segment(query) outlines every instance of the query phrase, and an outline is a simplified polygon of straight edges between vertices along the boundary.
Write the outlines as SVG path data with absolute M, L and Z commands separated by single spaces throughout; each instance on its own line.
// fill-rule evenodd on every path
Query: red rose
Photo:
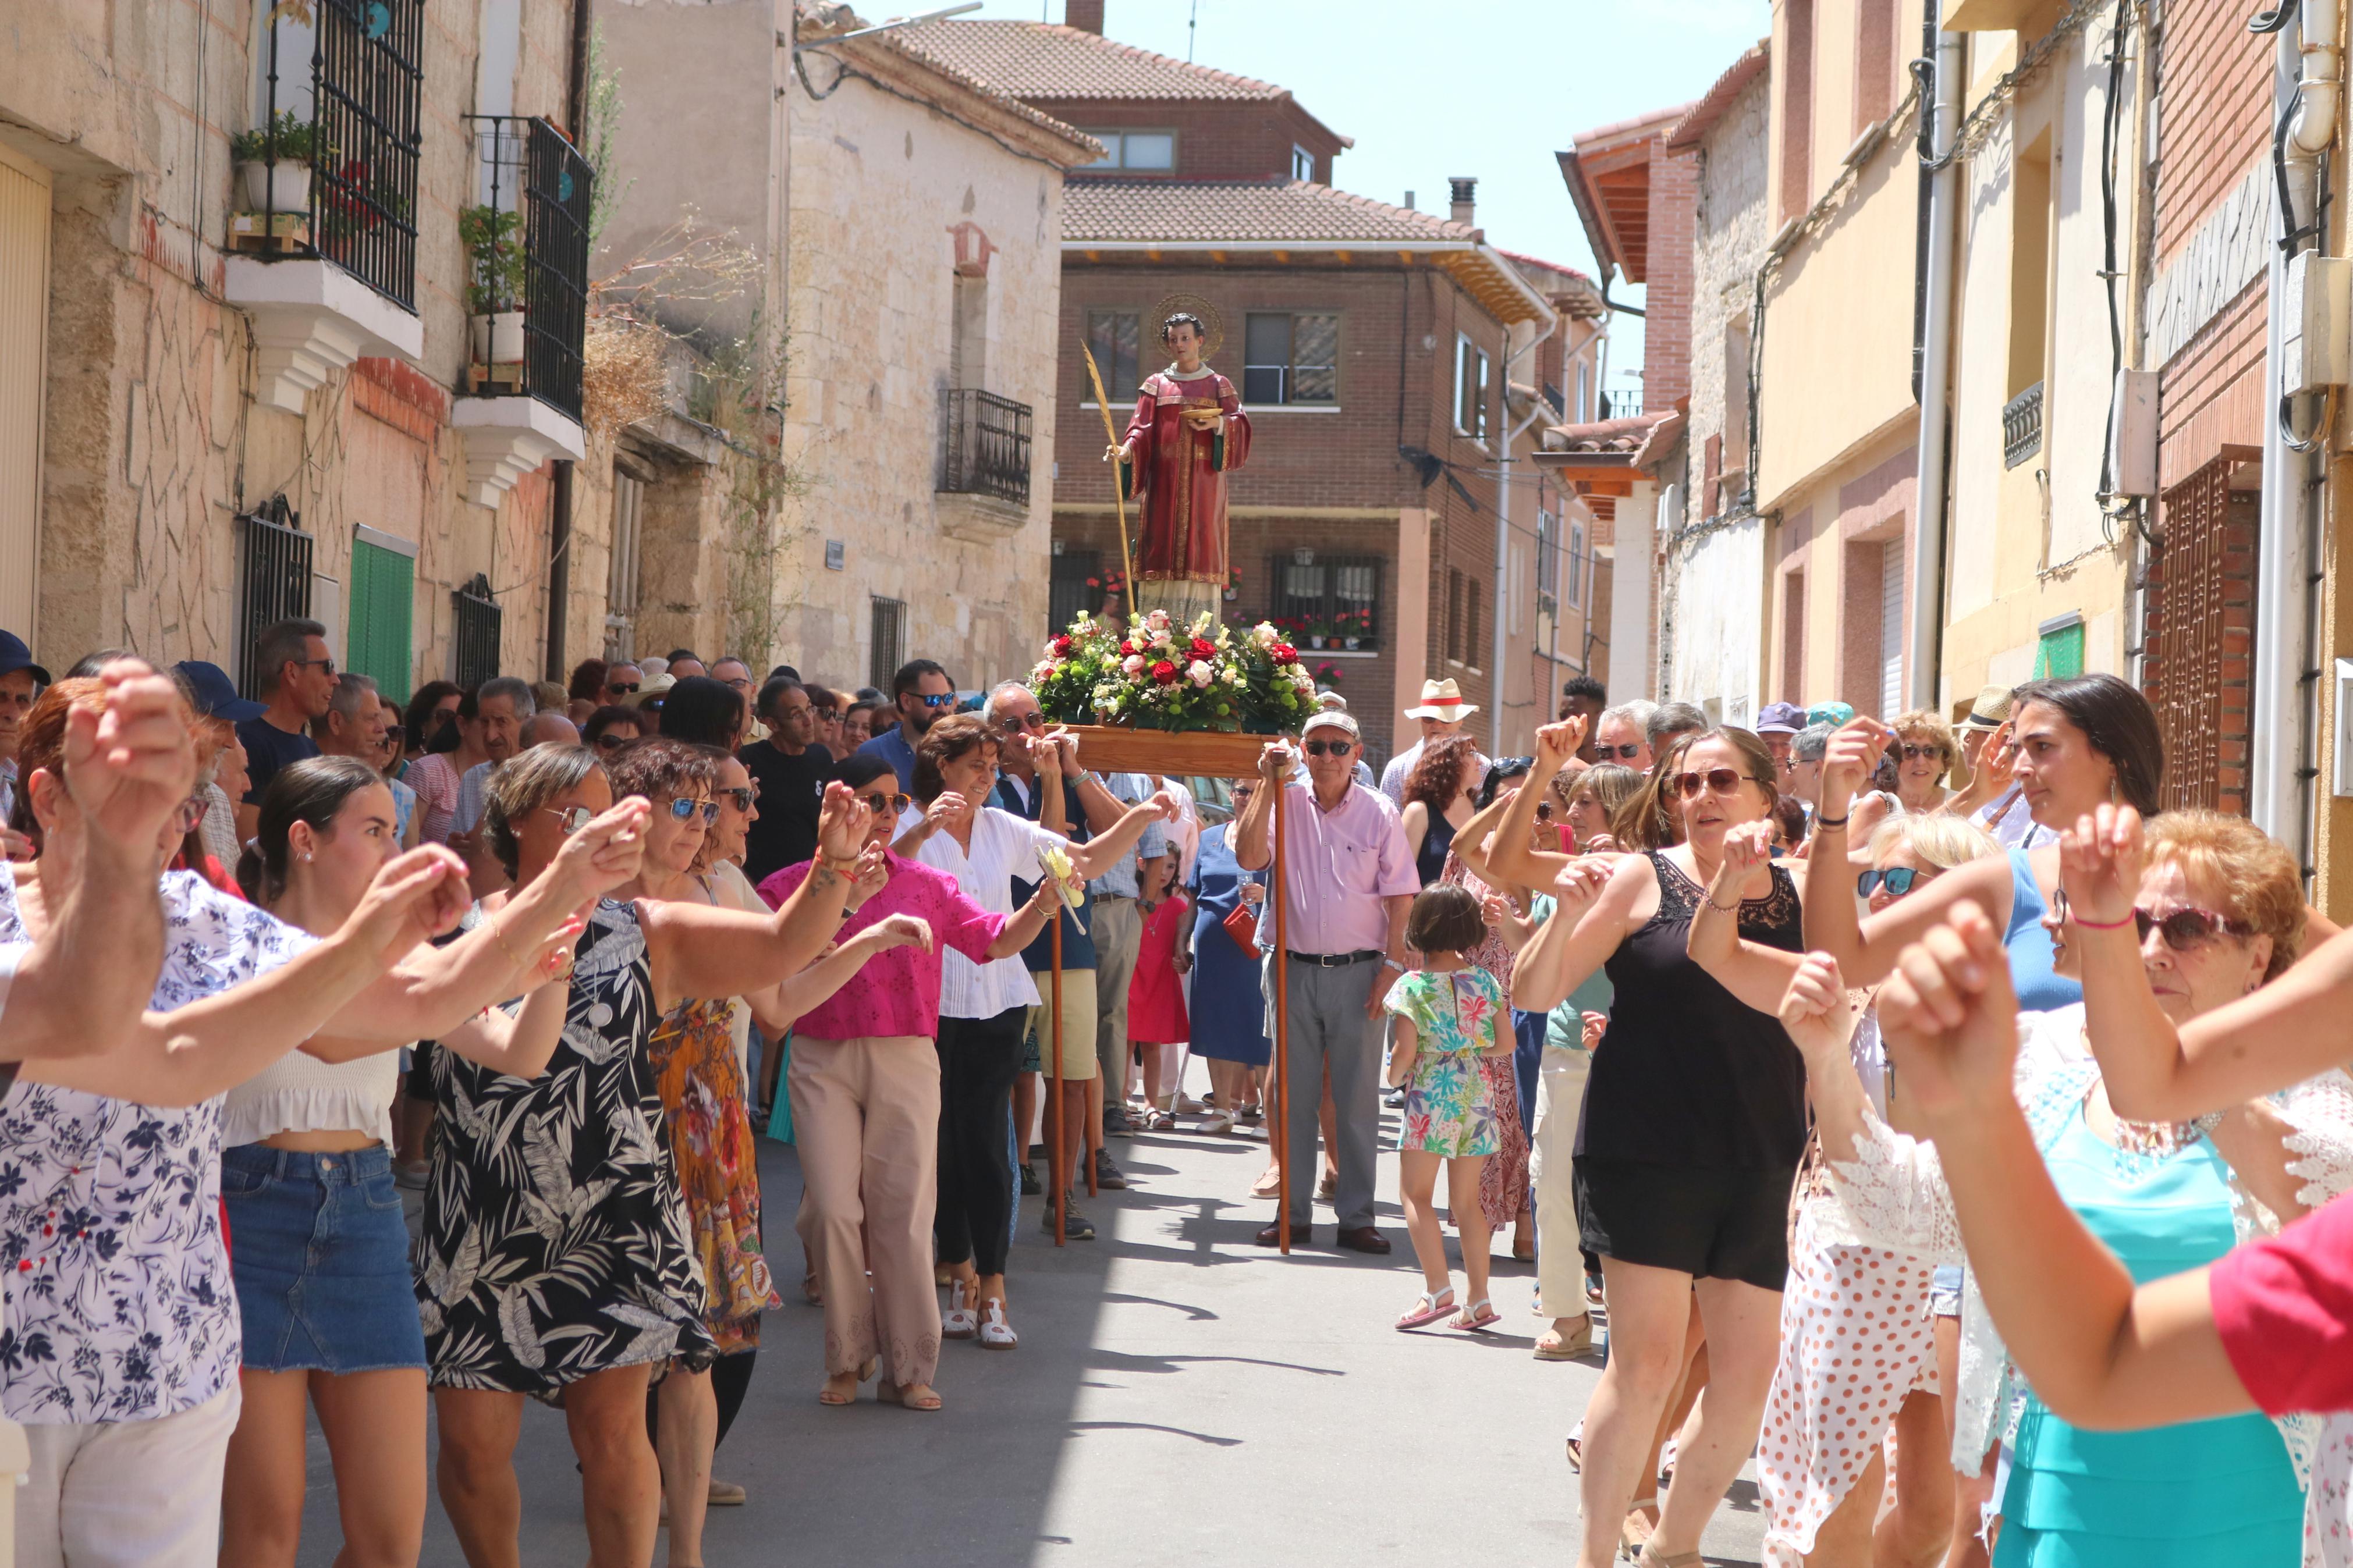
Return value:
M 1124 656 L 1132 656 L 1137 651 L 1132 640 L 1123 640 L 1119 646 L 1119 651 Z
M 1191 656 L 1194 659 L 1206 660 L 1214 658 L 1217 651 L 1213 644 L 1204 638 L 1196 637 L 1191 642 Z
M 1297 658 L 1297 650 L 1289 644 L 1277 643 L 1271 650 L 1271 655 L 1277 664 L 1288 664 L 1295 662 Z
M 1056 658 L 1066 658 L 1071 654 L 1073 646 L 1071 638 L 1065 635 L 1060 635 L 1052 638 L 1049 648 Z
M 1152 668 L 1151 672 L 1155 681 L 1164 685 L 1173 684 L 1177 679 L 1177 670 L 1174 663 L 1166 660 L 1157 661 Z

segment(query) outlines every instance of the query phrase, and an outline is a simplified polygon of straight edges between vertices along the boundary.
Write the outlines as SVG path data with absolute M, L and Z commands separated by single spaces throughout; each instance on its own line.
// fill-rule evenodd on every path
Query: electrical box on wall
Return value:
M 2306 250 L 2292 258 L 2287 266 L 2282 315 L 2282 392 L 2290 395 L 2312 393 L 2353 383 L 2353 258 L 2325 256 Z
M 2158 494 L 2158 372 L 2150 370 L 2124 369 L 2118 373 L 2113 398 L 2110 445 L 2113 464 L 2112 494 L 2126 497 L 2154 497 Z

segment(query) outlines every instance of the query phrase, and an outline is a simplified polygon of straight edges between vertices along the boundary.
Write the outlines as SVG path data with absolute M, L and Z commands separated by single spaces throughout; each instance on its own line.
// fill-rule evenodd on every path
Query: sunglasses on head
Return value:
M 1629 743 L 1616 746 L 1597 743 L 1594 748 L 1596 757 L 1630 762 L 1637 756 L 1641 749 L 1641 743 Z
M 1726 766 L 1702 771 L 1685 771 L 1673 775 L 1672 782 L 1677 794 L 1685 799 L 1695 799 L 1704 789 L 1718 795 L 1727 795 L 1735 794 L 1742 782 L 1758 782 Z
M 593 819 L 595 814 L 586 806 L 574 806 L 567 808 L 541 808 L 559 820 L 563 835 L 568 837 L 584 829 Z
M 1302 750 L 1307 755 L 1320 757 L 1328 755 L 1345 756 L 1353 750 L 1354 742 L 1334 742 L 1310 741 L 1303 743 Z
M 1919 883 L 1928 877 L 1929 873 L 1912 868 L 1894 868 L 1883 870 L 1873 869 L 1860 873 L 1857 879 L 1858 896 L 1866 899 L 1872 897 L 1877 889 L 1883 886 L 1892 897 L 1905 897 Z
M 610 683 L 607 689 L 613 693 L 625 695 L 637 693 L 641 688 L 639 682 Z
M 888 814 L 894 816 L 905 811 L 911 803 L 911 796 L 902 793 L 887 794 L 876 793 L 860 797 L 870 809 L 878 815 Z
M 705 825 L 715 822 L 720 808 L 716 801 L 698 801 L 690 797 L 676 797 L 669 803 L 668 811 L 674 820 L 681 822 L 691 821 L 699 810 Z
M 715 795 L 731 803 L 737 812 L 747 814 L 752 810 L 759 794 L 758 785 L 754 785 L 725 787 L 715 790 Z

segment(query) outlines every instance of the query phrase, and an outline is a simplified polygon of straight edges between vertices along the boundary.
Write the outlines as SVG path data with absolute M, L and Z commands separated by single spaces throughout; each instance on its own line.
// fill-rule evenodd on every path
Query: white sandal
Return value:
M 978 1331 L 977 1318 L 974 1310 L 966 1305 L 965 1286 L 963 1280 L 957 1279 L 950 1283 L 950 1306 L 942 1318 L 942 1335 L 944 1339 L 963 1340 L 974 1338 Z
M 1018 1337 L 1007 1322 L 1002 1300 L 989 1300 L 983 1304 L 977 1332 L 981 1348 L 987 1350 L 1010 1350 L 1018 1347 Z

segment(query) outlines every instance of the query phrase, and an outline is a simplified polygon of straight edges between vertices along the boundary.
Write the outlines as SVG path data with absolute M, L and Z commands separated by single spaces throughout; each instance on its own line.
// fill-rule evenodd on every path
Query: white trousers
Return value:
M 1546 1312 L 1556 1318 L 1572 1319 L 1585 1315 L 1584 1279 L 1579 1247 L 1580 1231 L 1574 1201 L 1573 1147 L 1591 1058 L 1585 1052 L 1546 1047 L 1542 1054 L 1530 1161 L 1538 1242 L 1538 1287 Z
M 234 1381 L 224 1392 L 188 1410 L 158 1419 L 25 1426 L 32 1458 L 28 1482 L 18 1492 L 15 1537 L 16 1568 L 216 1568 L 219 1558 L 222 1489 L 227 1448 L 238 1419 L 241 1390 Z

